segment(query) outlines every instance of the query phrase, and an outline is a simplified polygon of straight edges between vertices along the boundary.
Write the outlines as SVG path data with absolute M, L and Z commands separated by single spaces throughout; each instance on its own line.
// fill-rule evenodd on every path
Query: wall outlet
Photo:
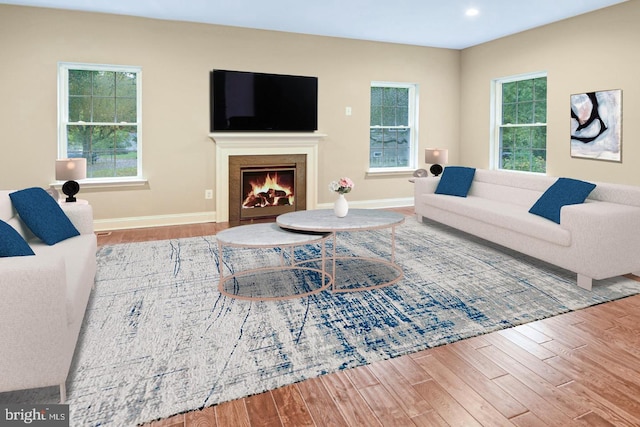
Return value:
M 213 199 L 213 190 L 211 189 L 206 189 L 205 192 L 205 199 Z

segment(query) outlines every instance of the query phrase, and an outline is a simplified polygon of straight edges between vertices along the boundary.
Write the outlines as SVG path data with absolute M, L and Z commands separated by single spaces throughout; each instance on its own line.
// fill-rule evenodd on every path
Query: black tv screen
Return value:
M 223 70 L 213 70 L 210 74 L 210 132 L 253 131 L 275 132 L 296 131 L 304 132 L 317 130 L 317 105 L 318 79 L 314 77 L 296 76 Z

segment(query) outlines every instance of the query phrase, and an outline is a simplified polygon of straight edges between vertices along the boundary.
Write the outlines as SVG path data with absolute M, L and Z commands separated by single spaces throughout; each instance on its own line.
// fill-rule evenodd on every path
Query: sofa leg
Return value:
M 591 290 L 592 288 L 592 278 L 579 274 L 577 274 L 577 284 L 578 286 L 587 290 Z
M 63 404 L 65 403 L 66 399 L 66 385 L 67 384 L 64 383 L 60 384 L 60 403 Z

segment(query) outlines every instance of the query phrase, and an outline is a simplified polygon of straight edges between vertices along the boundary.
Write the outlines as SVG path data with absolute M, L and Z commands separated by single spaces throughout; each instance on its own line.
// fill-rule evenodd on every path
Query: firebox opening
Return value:
M 267 169 L 269 170 L 251 171 L 243 171 L 243 209 L 257 208 L 271 206 L 294 205 L 294 169 L 280 170 Z
M 262 217 L 267 217 L 284 213 L 296 211 L 295 190 L 296 172 L 295 168 L 285 167 L 269 167 L 267 168 L 243 168 L 241 172 L 242 190 L 242 202 L 240 217 L 244 219 Z

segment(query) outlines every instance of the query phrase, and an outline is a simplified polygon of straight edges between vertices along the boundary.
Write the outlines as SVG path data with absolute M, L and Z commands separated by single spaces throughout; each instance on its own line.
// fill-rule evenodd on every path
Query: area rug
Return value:
M 280 301 L 245 301 L 223 296 L 217 291 L 219 261 L 215 236 L 105 246 L 99 250 L 96 288 L 91 297 L 71 373 L 67 383 L 72 426 L 125 426 L 134 425 L 269 390 L 305 379 L 409 353 L 615 299 L 640 292 L 640 283 L 623 277 L 595 282 L 593 292 L 577 288 L 574 274 L 431 222 L 422 224 L 409 217 L 396 233 L 396 256 L 405 277 L 395 285 L 376 290 L 350 293 L 321 292 L 316 295 Z M 337 249 L 341 255 L 354 254 L 370 257 L 388 257 L 390 241 L 389 230 L 339 234 Z M 251 266 L 280 262 L 280 250 L 263 249 L 257 252 L 242 250 L 225 255 L 225 268 L 231 272 Z M 56 402 L 57 387 L 38 390 L 0 394 L 0 402 Z M 365 272 L 350 268 L 337 271 L 347 281 L 374 280 L 377 273 L 371 264 Z M 317 257 L 318 246 L 297 248 L 295 257 Z

